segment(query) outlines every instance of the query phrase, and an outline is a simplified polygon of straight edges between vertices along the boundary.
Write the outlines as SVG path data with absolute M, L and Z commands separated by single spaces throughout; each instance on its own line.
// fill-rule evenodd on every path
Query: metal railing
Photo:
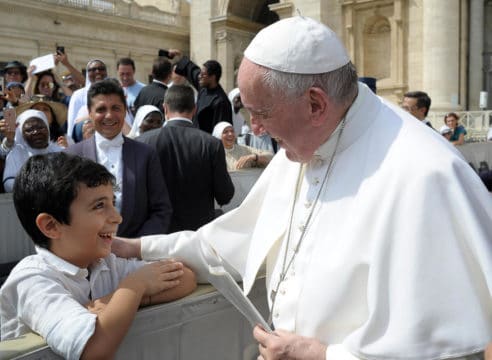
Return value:
M 467 132 L 465 139 L 466 142 L 478 142 L 487 141 L 486 137 L 490 127 L 492 127 L 492 113 L 491 109 L 486 111 L 452 111 L 460 117 L 459 121 L 465 128 Z M 429 112 L 427 118 L 432 124 L 435 129 L 439 130 L 444 124 L 444 116 L 450 112 Z

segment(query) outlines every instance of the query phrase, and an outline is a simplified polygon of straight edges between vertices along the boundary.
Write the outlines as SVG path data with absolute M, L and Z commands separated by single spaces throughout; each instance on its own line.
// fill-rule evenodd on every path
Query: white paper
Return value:
M 32 74 L 34 74 L 50 69 L 54 68 L 55 66 L 54 54 L 49 54 L 48 55 L 42 56 L 31 60 L 30 65 L 35 65 L 36 67 Z
M 243 314 L 253 327 L 259 325 L 267 332 L 272 333 L 271 328 L 250 300 L 244 294 L 242 290 L 223 265 L 223 261 L 208 243 L 202 242 L 201 250 L 205 260 L 208 264 L 208 268 L 209 272 L 208 277 L 208 281 L 228 300 Z

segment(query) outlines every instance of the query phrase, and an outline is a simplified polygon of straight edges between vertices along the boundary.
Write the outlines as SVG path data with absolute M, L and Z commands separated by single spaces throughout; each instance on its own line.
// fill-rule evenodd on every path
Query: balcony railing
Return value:
M 182 27 L 188 27 L 188 19 L 180 16 L 179 5 L 175 12 L 171 12 L 159 10 L 153 7 L 138 7 L 133 4 L 124 2 L 123 0 L 39 0 L 42 2 L 60 6 L 82 9 L 88 11 L 102 13 L 107 15 L 126 18 L 167 25 Z
M 486 137 L 489 129 L 492 125 L 492 111 L 453 111 L 460 117 L 459 121 L 465 128 L 467 132 L 465 139 L 466 142 L 479 142 L 486 141 Z M 429 112 L 428 117 L 435 129 L 440 130 L 438 129 L 444 125 L 444 117 L 449 112 Z
M 56 3 L 60 5 L 70 6 L 74 7 L 83 8 L 89 10 L 93 10 L 103 12 L 107 12 L 115 16 L 115 11 L 116 7 L 115 5 L 115 1 L 107 0 L 53 0 L 48 2 Z

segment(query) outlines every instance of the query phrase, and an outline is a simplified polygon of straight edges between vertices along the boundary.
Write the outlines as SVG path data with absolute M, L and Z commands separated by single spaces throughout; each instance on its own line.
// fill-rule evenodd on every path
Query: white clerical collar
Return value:
M 345 116 L 345 127 L 339 143 L 337 151 L 342 152 L 352 144 L 365 132 L 366 132 L 376 118 L 380 116 L 379 112 L 382 104 L 380 98 L 375 95 L 372 91 L 363 84 L 359 83 L 358 95 L 348 110 Z M 323 162 L 330 158 L 331 154 L 335 149 L 338 133 L 341 129 L 341 120 L 336 129 L 330 136 L 327 141 L 318 148 L 313 155 L 312 161 L 317 162 Z M 362 110 L 364 113 L 360 114 Z
M 94 135 L 95 137 L 96 146 L 99 148 L 117 147 L 121 147 L 124 141 L 123 137 L 121 132 L 112 139 L 108 139 L 104 137 L 99 133 L 96 131 Z

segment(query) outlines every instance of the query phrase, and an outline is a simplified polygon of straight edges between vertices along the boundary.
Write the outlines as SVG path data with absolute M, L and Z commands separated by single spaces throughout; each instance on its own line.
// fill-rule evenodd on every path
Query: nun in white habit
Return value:
M 269 334 L 257 326 L 253 331 L 259 345 L 260 359 L 378 359 L 393 360 L 478 359 L 492 335 L 492 201 L 484 185 L 459 153 L 438 133 L 428 131 L 402 110 L 378 97 L 366 86 L 357 82 L 357 75 L 341 42 L 329 28 L 307 17 L 293 17 L 276 22 L 258 33 L 245 52 L 238 77 L 242 100 L 258 129 L 268 131 L 282 147 L 240 206 L 196 231 L 150 236 L 120 244 L 121 248 L 147 260 L 172 257 L 187 263 L 197 274 L 199 281 L 206 281 L 208 269 L 199 250 L 201 242 L 207 242 L 232 266 L 243 281 L 244 293 L 249 292 L 262 264 L 266 261 L 266 286 L 275 334 Z
M 131 138 L 136 138 L 144 132 L 150 130 L 164 126 L 164 118 L 162 113 L 156 106 L 150 105 L 144 105 L 139 108 L 137 112 L 131 129 L 127 136 Z
M 14 141 L 15 145 L 6 157 L 5 166 L 3 177 L 3 184 L 6 192 L 12 192 L 14 184 L 15 178 L 22 166 L 28 158 L 34 155 L 50 153 L 51 152 L 57 152 L 63 150 L 55 143 L 50 141 L 49 124 L 45 114 L 41 111 L 29 109 L 23 112 L 17 117 Z M 36 124 L 32 124 L 34 128 L 25 129 L 24 126 L 28 121 L 33 121 L 33 119 L 39 120 Z M 44 141 L 42 135 L 44 135 Z M 44 123 L 45 127 L 42 126 Z

